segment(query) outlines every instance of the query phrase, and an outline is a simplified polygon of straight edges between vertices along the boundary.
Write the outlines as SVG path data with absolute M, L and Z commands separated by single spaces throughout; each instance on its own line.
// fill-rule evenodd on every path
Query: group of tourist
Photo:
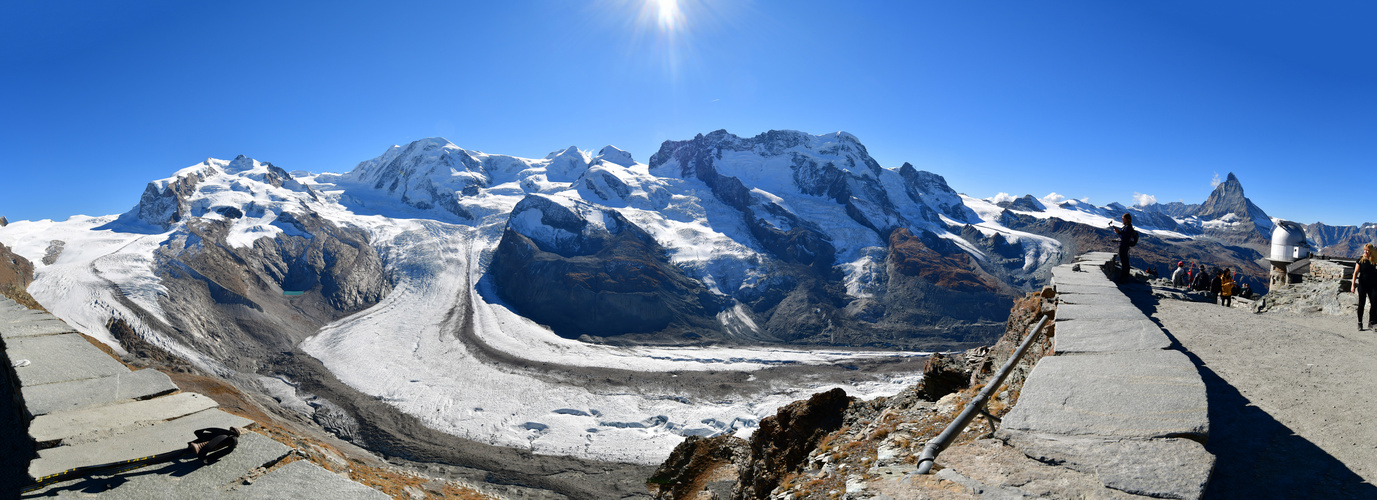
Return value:
M 1212 273 L 1202 264 L 1197 273 L 1195 263 L 1187 269 L 1184 261 L 1180 261 L 1172 275 L 1172 280 L 1174 285 L 1207 292 L 1211 301 L 1227 307 L 1232 306 L 1232 297 L 1236 295 L 1247 298 L 1252 296 L 1251 288 L 1246 284 L 1236 287 L 1233 270 L 1226 268 L 1219 268 Z M 1138 243 L 1138 232 L 1133 228 L 1131 214 L 1125 213 L 1122 218 L 1123 228 L 1111 227 L 1119 237 L 1118 241 L 1119 245 L 1118 257 L 1120 273 L 1119 281 L 1129 280 L 1129 249 Z M 1374 314 L 1377 314 L 1377 296 L 1374 296 Z M 1156 277 L 1155 268 L 1149 270 L 1149 277 Z M 1372 280 L 1377 282 L 1377 276 Z
M 1220 268 L 1211 273 L 1202 263 L 1198 272 L 1193 262 L 1188 269 L 1184 261 L 1179 261 L 1172 275 L 1172 285 L 1206 292 L 1211 301 L 1229 307 L 1235 294 L 1248 299 L 1253 294 L 1247 283 L 1235 290 L 1235 282 L 1232 269 Z M 1357 308 L 1359 332 L 1364 330 L 1364 310 L 1368 309 L 1366 329 L 1377 327 L 1377 249 L 1371 243 L 1363 245 L 1363 254 L 1356 264 L 1351 278 L 1352 290 L 1358 297 Z M 1123 228 L 1111 227 L 1119 237 L 1118 259 L 1120 272 L 1119 281 L 1126 281 L 1130 278 L 1129 265 L 1129 249 L 1138 243 L 1138 234 L 1132 225 L 1131 215 L 1126 213 L 1122 216 Z M 1373 305 L 1370 309 L 1366 307 L 1369 301 Z
M 1200 265 L 1198 272 L 1193 262 L 1188 268 L 1184 261 L 1178 261 L 1176 270 L 1172 274 L 1172 285 L 1192 290 L 1205 291 L 1212 301 L 1225 306 L 1231 306 L 1233 296 L 1248 298 L 1252 297 L 1252 290 L 1248 284 L 1236 284 L 1233 270 L 1228 268 L 1218 268 L 1211 272 L 1205 265 Z

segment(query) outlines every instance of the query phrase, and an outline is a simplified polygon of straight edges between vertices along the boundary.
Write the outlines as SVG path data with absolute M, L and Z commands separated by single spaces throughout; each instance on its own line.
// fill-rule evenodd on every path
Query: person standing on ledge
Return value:
M 1137 244 L 1138 238 L 1138 232 L 1133 228 L 1131 214 L 1125 213 L 1122 218 L 1124 228 L 1114 227 L 1111 222 L 1111 227 L 1119 236 L 1119 248 L 1118 253 L 1120 264 L 1120 269 L 1119 282 L 1127 282 L 1130 276 L 1129 265 L 1129 248 Z
M 1364 245 L 1364 253 L 1355 266 L 1352 278 L 1352 291 L 1358 295 L 1358 330 L 1363 332 L 1363 313 L 1365 306 L 1365 302 L 1372 301 L 1371 307 L 1369 311 L 1367 327 L 1372 328 L 1377 322 L 1377 251 L 1372 243 Z

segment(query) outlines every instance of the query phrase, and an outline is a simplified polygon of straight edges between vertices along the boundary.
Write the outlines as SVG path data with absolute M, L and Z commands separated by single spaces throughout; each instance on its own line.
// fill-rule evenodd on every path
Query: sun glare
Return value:
M 706 34 L 721 29 L 731 15 L 749 5 L 751 0 L 599 0 L 591 5 L 594 16 L 612 21 L 608 26 L 628 35 L 626 48 L 628 57 L 647 66 L 658 66 L 672 79 L 677 79 L 694 64 L 698 44 Z
M 677 0 L 648 0 L 656 10 L 656 15 L 659 27 L 662 31 L 669 32 L 675 31 L 679 28 L 682 21 L 681 14 Z

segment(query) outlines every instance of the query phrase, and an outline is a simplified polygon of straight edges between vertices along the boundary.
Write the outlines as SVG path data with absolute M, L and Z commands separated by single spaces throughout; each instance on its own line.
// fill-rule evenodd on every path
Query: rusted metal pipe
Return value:
M 1044 314 L 1039 321 L 1035 324 L 1025 340 L 975 398 L 970 401 L 960 415 L 952 422 L 935 438 L 927 443 L 920 455 L 918 466 L 918 474 L 929 474 L 934 463 L 936 456 L 947 448 L 978 414 L 983 413 L 989 398 L 993 395 L 1025 353 L 1039 337 L 1049 317 Z

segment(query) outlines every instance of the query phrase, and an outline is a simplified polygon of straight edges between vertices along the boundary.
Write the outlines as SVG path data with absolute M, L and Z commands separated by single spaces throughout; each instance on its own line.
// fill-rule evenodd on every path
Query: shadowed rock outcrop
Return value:
M 583 207 L 572 209 L 542 196 L 529 196 L 513 210 L 513 220 L 497 247 L 490 270 L 500 296 L 525 316 L 551 327 L 559 335 L 574 339 L 586 335 L 600 337 L 660 332 L 669 328 L 683 333 L 689 339 L 723 335 L 720 325 L 712 321 L 725 302 L 669 263 L 665 250 L 652 237 L 615 211 Z
M 741 489 L 733 495 L 738 499 L 762 498 L 775 488 L 786 474 L 796 471 L 808 455 L 826 435 L 840 428 L 844 421 L 844 413 L 854 400 L 840 388 L 816 394 L 807 400 L 792 403 L 778 410 L 775 416 L 763 419 L 758 430 L 750 438 L 750 447 L 752 458 L 750 464 L 742 473 Z

